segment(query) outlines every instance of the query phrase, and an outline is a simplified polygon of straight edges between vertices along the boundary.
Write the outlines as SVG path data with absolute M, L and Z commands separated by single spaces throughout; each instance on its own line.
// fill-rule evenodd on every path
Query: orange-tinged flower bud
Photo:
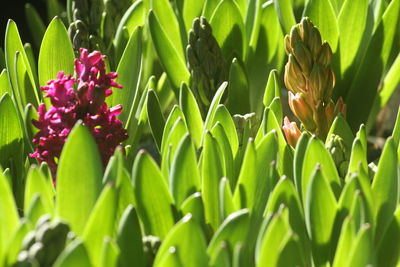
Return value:
M 339 97 L 339 98 L 335 106 L 334 112 L 336 116 L 337 115 L 340 113 L 344 116 L 342 117 L 346 117 L 346 110 L 347 112 L 346 104 L 344 102 L 342 97 Z
M 309 104 L 307 102 L 305 98 L 304 94 L 295 94 L 295 95 L 290 92 L 289 93 L 289 105 L 291 109 L 296 116 L 303 124 L 305 128 L 309 131 L 314 131 L 316 127 L 316 125 L 313 119 L 313 111 Z
M 301 133 L 295 122 L 290 122 L 288 118 L 286 116 L 284 119 L 284 124 L 282 128 L 284 132 L 287 142 L 287 143 L 293 147 L 295 147 L 299 138 L 300 138 Z

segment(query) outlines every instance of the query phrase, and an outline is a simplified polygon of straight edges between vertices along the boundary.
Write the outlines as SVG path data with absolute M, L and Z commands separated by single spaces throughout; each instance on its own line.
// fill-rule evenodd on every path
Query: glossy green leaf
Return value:
M 179 99 L 179 104 L 182 111 L 185 117 L 189 131 L 193 139 L 194 144 L 197 148 L 201 146 L 200 145 L 204 127 L 202 118 L 197 101 L 194 96 L 192 92 L 187 85 L 183 83 L 180 90 Z M 185 2 L 191 2 L 187 1 Z
M 184 117 L 185 118 L 183 113 L 181 109 L 177 106 L 175 105 L 169 115 L 166 121 L 162 137 L 161 152 L 162 154 L 167 147 L 167 144 L 168 138 L 172 130 L 178 119 L 183 121 Z
M 78 122 L 71 132 L 61 154 L 58 167 L 57 176 L 57 190 L 56 215 L 65 218 L 70 225 L 71 229 L 79 235 L 83 233 L 84 228 L 102 187 L 101 183 L 103 168 L 97 145 L 88 129 Z
M 250 215 L 249 210 L 243 209 L 229 215 L 219 227 L 213 236 L 208 246 L 207 251 L 208 255 L 214 254 L 220 245 L 220 243 L 224 241 L 228 243 L 231 248 L 235 247 L 236 243 L 242 242 L 246 239 L 249 228 L 250 219 Z
M 117 195 L 115 187 L 113 184 L 105 186 L 96 203 L 92 211 L 84 229 L 82 237 L 89 254 L 92 263 L 97 266 L 101 263 L 101 257 L 98 256 L 102 254 L 102 248 L 105 237 L 109 236 L 113 236 L 114 230 L 114 221 L 116 212 L 117 204 Z
M 119 266 L 124 267 L 131 266 L 131 263 L 135 262 L 139 266 L 144 266 L 144 256 L 142 239 L 141 230 L 135 208 L 131 205 L 126 208 L 126 209 L 120 220 L 118 229 L 117 238 L 117 243 L 121 252 L 120 255 L 120 262 Z
M 289 34 L 291 29 L 296 23 L 296 21 L 293 8 L 292 1 L 288 0 L 278 0 L 274 3 L 276 11 L 278 15 L 281 23 L 284 30 L 285 34 Z
M 341 180 L 340 179 L 334 162 L 330 154 L 324 146 L 324 145 L 320 140 L 315 137 L 312 137 L 309 142 L 304 157 L 302 172 L 302 192 L 303 200 L 305 200 L 306 193 L 308 186 L 310 180 L 315 167 L 319 163 L 322 167 L 318 172 L 324 173 L 321 175 L 331 187 L 335 195 L 338 196 L 340 191 Z
M 175 156 L 172 160 L 171 169 L 169 176 L 170 190 L 175 200 L 176 205 L 179 206 L 183 203 L 184 200 L 192 194 L 200 190 L 200 186 L 201 184 L 199 171 L 197 167 L 196 151 L 189 135 L 185 135 L 180 142 L 176 150 Z
M 6 93 L 7 93 L 11 96 L 13 93 L 10 83 L 8 79 L 8 73 L 6 69 L 3 69 L 0 75 L 0 97 L 1 97 Z
M 206 130 L 210 130 L 214 125 L 214 119 L 216 112 L 217 109 L 220 103 L 221 99 L 228 84 L 227 82 L 223 82 L 216 92 L 210 105 L 209 109 L 207 113 L 206 119 L 204 125 L 204 129 Z M 203 135 L 203 140 L 204 138 L 204 133 Z
M 215 10 L 210 20 L 210 24 L 213 30 L 213 34 L 218 43 L 221 48 L 226 59 L 231 60 L 236 55 L 243 59 L 246 54 L 247 45 L 245 28 L 243 19 L 239 8 L 236 3 L 232 0 L 222 0 L 218 5 Z
M 205 0 L 204 6 L 203 7 L 202 16 L 206 17 L 209 20 L 212 16 L 216 8 L 221 1 L 222 0 Z
M 157 165 L 151 157 L 150 155 L 143 151 L 140 151 L 135 161 L 133 169 L 132 178 L 133 187 L 134 189 L 137 212 L 143 224 L 144 232 L 148 235 L 154 235 L 164 239 L 170 229 L 174 224 L 174 202 L 168 190 L 167 183 Z M 152 177 L 152 179 L 148 179 L 148 177 Z
M 395 146 L 399 146 L 400 142 L 400 106 L 397 113 L 397 116 L 396 123 L 395 123 L 392 135 L 393 136 L 393 140 L 395 144 Z
M 5 265 L 12 265 L 17 259 L 18 254 L 20 251 L 22 243 L 24 238 L 31 229 L 32 227 L 30 223 L 30 222 L 25 219 L 22 219 L 18 225 L 18 221 L 15 225 L 16 229 L 13 234 L 9 233 L 10 235 L 6 246 L 6 250 Z
M 168 0 L 159 0 L 155 1 L 151 1 L 151 8 L 153 11 L 159 22 L 161 27 L 165 33 L 167 37 L 173 44 L 178 53 L 179 57 L 183 60 L 185 59 L 185 50 L 182 41 L 184 40 L 181 35 L 179 23 L 173 9 Z
M 209 266 L 216 267 L 220 267 L 231 266 L 231 257 L 230 253 L 229 248 L 226 242 L 223 241 L 222 243 L 221 241 L 219 247 L 215 250 L 213 255 L 210 256 L 210 262 Z
M 354 62 L 362 40 L 366 23 L 368 7 L 368 1 L 360 0 L 346 0 L 343 5 L 338 16 L 339 39 L 340 71 L 341 75 L 344 75 L 349 68 Z
M 354 131 L 361 123 L 365 122 L 368 118 L 373 101 L 377 94 L 377 89 L 381 79 L 382 74 L 388 61 L 390 55 L 395 34 L 396 24 L 399 16 L 400 4 L 400 0 L 393 0 L 386 10 L 378 26 L 375 30 L 368 46 L 364 57 L 360 63 L 360 66 L 349 89 L 348 94 L 345 100 L 348 107 L 347 114 L 347 120 Z
M 102 249 L 101 254 L 101 262 L 100 266 L 104 267 L 111 266 L 117 266 L 119 261 L 120 252 L 119 248 L 115 242 L 115 241 L 108 237 L 107 236 L 104 240 Z
M 29 3 L 25 3 L 25 16 L 27 20 L 27 26 L 29 27 L 33 41 L 34 44 L 36 48 L 39 48 L 46 29 L 44 23 L 39 14 L 33 5 Z
M 33 224 L 35 224 L 40 217 L 45 214 L 49 214 L 48 213 L 45 209 L 42 199 L 42 196 L 37 193 L 33 195 L 32 199 L 28 208 L 24 210 L 25 214 L 24 214 L 27 219 Z
M 290 226 L 288 220 L 288 212 L 286 208 L 285 209 L 276 214 L 271 220 L 267 228 L 260 244 L 259 256 L 256 260 L 257 266 L 277 266 L 280 251 L 282 244 L 286 241 L 285 238 L 291 231 Z
M 397 153 L 393 138 L 389 138 L 386 143 L 379 161 L 377 172 L 372 183 L 372 191 L 375 209 L 375 216 L 377 221 L 376 230 L 376 234 L 379 241 L 383 236 L 383 235 L 391 221 L 398 202 L 398 181 L 397 177 L 398 173 L 398 164 Z
M 354 221 L 351 217 L 347 217 L 344 221 L 342 225 L 341 230 L 335 255 L 333 263 L 333 267 L 338 267 L 345 266 L 349 260 L 350 252 L 355 240 L 356 234 L 356 230 L 355 226 Z
M 192 24 L 193 20 L 201 15 L 203 9 L 204 3 L 205 5 L 206 0 L 200 0 L 196 1 L 184 1 L 183 4 L 183 9 L 182 13 L 183 19 L 187 33 L 192 27 Z
M 321 34 L 322 39 L 328 42 L 332 49 L 333 53 L 337 50 L 339 34 L 338 24 L 333 6 L 332 7 L 331 1 L 319 0 L 311 0 L 307 2 L 307 3 L 302 16 L 305 17 L 309 17 L 313 23 L 319 30 Z
M 161 150 L 162 137 L 165 124 L 165 120 L 162 112 L 158 98 L 155 91 L 154 90 L 150 90 L 148 91 L 147 100 L 147 104 L 146 106 L 147 110 L 147 114 L 150 127 L 153 137 L 159 150 Z
M 180 42 L 180 38 L 178 39 L 170 39 L 169 33 L 164 30 L 160 24 L 160 22 L 155 15 L 153 11 L 150 11 L 149 16 L 149 25 L 150 31 L 154 46 L 160 59 L 161 63 L 169 78 L 174 89 L 179 88 L 182 82 L 189 84 L 189 80 L 190 74 L 186 67 L 183 51 L 184 50 L 180 51 L 179 46 L 177 48 L 174 44 L 177 42 Z M 170 22 L 164 22 L 168 24 Z
M 348 172 L 357 172 L 360 167 L 360 163 L 364 170 L 368 170 L 367 159 L 367 154 L 362 145 L 361 141 L 358 138 L 354 140 L 351 153 Z
M 190 266 L 197 267 L 207 266 L 206 244 L 206 240 L 201 228 L 196 220 L 191 216 L 193 215 L 189 214 L 184 217 L 171 229 L 163 242 L 158 250 L 157 255 L 154 261 L 154 266 L 164 266 L 160 264 L 161 260 L 168 251 L 169 247 L 174 247 L 181 253 L 178 253 L 179 261 L 186 264 L 184 266 Z
M 400 208 L 397 207 L 396 211 L 392 220 L 381 242 L 378 246 L 377 259 L 377 264 L 380 266 L 396 266 L 396 262 L 400 259 Z
M 32 69 L 33 79 L 34 77 L 35 84 L 39 84 L 37 68 L 37 62 L 36 57 L 33 50 L 32 45 L 29 43 L 25 43 L 24 45 L 24 49 L 27 56 L 28 61 L 31 69 Z M 32 93 L 33 94 L 34 94 L 33 90 Z
M 27 66 L 24 62 L 22 55 L 18 50 L 15 55 L 15 61 L 16 83 L 17 87 L 16 89 L 17 101 L 21 109 L 21 114 L 24 107 L 29 103 L 34 104 L 36 107 L 38 103 L 36 98 L 34 86 L 29 82 L 29 78 L 27 70 Z
M 237 132 L 235 124 L 229 111 L 228 110 L 224 105 L 220 104 L 217 108 L 215 112 L 215 115 L 213 119 L 214 121 L 214 125 L 218 122 L 220 123 L 223 128 L 226 135 L 229 141 L 230 146 L 232 154 L 235 157 L 237 153 L 239 147 L 238 140 Z
M 283 40 L 284 36 L 274 5 L 275 7 L 276 2 L 268 1 L 262 4 L 263 1 L 258 1 L 255 20 L 255 26 L 252 33 L 250 41 L 250 48 L 246 62 L 247 71 L 250 88 L 250 96 L 251 108 L 258 114 L 262 112 L 263 106 L 260 99 L 264 97 L 264 103 L 265 107 L 269 105 L 268 99 L 272 101 L 273 98 L 280 95 L 275 94 L 280 90 L 275 90 L 269 91 L 275 95 L 273 95 L 268 92 L 270 86 L 266 86 L 268 81 L 272 81 L 273 76 L 277 82 L 275 69 L 281 70 L 283 66 L 285 57 L 284 43 Z M 278 88 L 274 82 L 269 84 L 273 85 Z M 267 100 L 266 95 L 269 95 Z
M 304 158 L 306 152 L 310 137 L 311 137 L 309 133 L 305 131 L 301 135 L 296 145 L 294 156 L 293 166 L 294 174 L 294 181 L 296 188 L 296 189 L 299 194 L 300 199 L 303 201 L 302 188 L 302 173 Z
M 183 265 L 180 260 L 179 255 L 180 254 L 175 247 L 170 247 L 167 252 L 164 253 L 164 257 L 160 260 L 160 264 L 156 266 L 171 267 L 183 267 Z
M 230 214 L 234 212 L 236 209 L 235 205 L 234 207 L 232 192 L 229 180 L 225 177 L 224 177 L 220 179 L 219 190 L 219 195 L 220 213 L 223 221 L 229 214 Z
M 373 235 L 371 226 L 367 224 L 362 227 L 358 233 L 356 238 L 354 241 L 346 266 L 350 267 L 355 266 L 368 266 L 373 264 L 374 260 Z
M 228 94 L 228 99 L 227 106 L 232 114 L 241 114 L 243 115 L 250 112 L 249 93 L 249 87 L 248 83 L 247 76 L 243 67 L 236 58 L 234 58 L 231 65 L 229 73 Z
M 123 50 L 126 44 L 123 41 L 123 34 L 125 28 L 128 33 L 130 37 L 135 30 L 137 26 L 143 26 L 145 22 L 146 18 L 145 6 L 143 1 L 139 0 L 134 2 L 125 13 L 121 19 L 117 28 L 114 40 L 114 42 L 116 53 L 116 58 L 119 59 L 123 52 Z
M 331 127 L 327 135 L 326 143 L 329 142 L 329 137 L 333 134 L 340 136 L 343 140 L 345 144 L 347 149 L 351 149 L 354 138 L 353 132 L 352 131 L 349 125 L 341 114 L 339 114 L 335 119 L 333 122 Z
M 202 194 L 204 203 L 206 224 L 210 225 L 214 231 L 217 229 L 221 221 L 221 215 L 219 212 L 219 198 L 218 187 L 220 179 L 223 177 L 223 162 L 221 162 L 220 152 L 218 144 L 214 137 L 207 131 L 205 135 L 205 138 L 202 156 L 203 161 L 201 170 L 202 184 Z
M 18 87 L 17 82 L 17 76 L 15 62 L 15 56 L 18 50 L 21 54 L 22 61 L 26 68 L 28 78 L 27 82 L 31 83 L 32 87 L 35 88 L 34 86 L 35 84 L 33 74 L 29 64 L 29 60 L 28 59 L 21 41 L 19 33 L 16 24 L 13 20 L 9 20 L 7 26 L 6 30 L 5 43 L 4 48 L 5 46 L 5 52 L 6 64 L 10 80 L 13 90 L 15 96 Z M 36 90 L 33 91 L 36 100 L 34 104 L 36 104 L 39 102 L 39 96 Z M 73 62 L 70 63 L 73 65 Z
M 216 140 L 219 146 L 220 152 L 221 152 L 220 156 L 222 160 L 223 166 L 223 170 L 224 176 L 229 177 L 227 178 L 233 179 L 234 175 L 233 170 L 234 172 L 234 162 L 232 153 L 229 141 L 221 123 L 217 122 L 215 126 L 212 128 L 211 132 L 213 136 Z M 236 183 L 236 180 L 232 182 Z
M 119 118 L 122 122 L 126 123 L 131 110 L 134 106 L 134 99 L 139 92 L 138 85 L 139 87 L 141 69 L 142 51 L 142 27 L 136 27 L 132 33 L 122 55 L 117 68 L 118 77 L 115 81 L 123 87 L 121 89 L 115 88 L 112 95 L 110 97 L 109 103 L 113 106 L 121 104 L 123 108 Z
M 0 221 L 2 222 L 2 226 L 0 229 L 0 258 L 2 258 L 8 246 L 6 246 L 10 239 L 13 233 L 17 230 L 18 226 L 19 219 L 17 210 L 12 191 L 6 179 L 1 170 L 0 175 Z
M 272 110 L 276 117 L 277 121 L 279 124 L 279 125 L 283 124 L 283 116 L 282 105 L 281 101 L 279 97 L 275 97 L 271 103 L 268 107 Z
M 307 228 L 311 242 L 313 253 L 314 262 L 318 266 L 325 264 L 330 260 L 330 256 L 334 249 L 332 242 L 332 239 L 334 223 L 337 211 L 337 205 L 335 197 L 330 186 L 327 181 L 327 179 L 322 171 L 320 166 L 317 166 L 314 170 L 309 180 L 305 197 L 305 216 Z
M 24 205 L 24 210 L 28 210 L 29 207 L 35 194 L 39 194 L 41 196 L 41 200 L 43 204 L 43 207 L 46 213 L 54 214 L 54 205 L 53 194 L 52 189 L 49 184 L 46 177 L 43 174 L 36 166 L 32 166 L 27 175 L 25 190 Z
M 49 80 L 55 79 L 60 71 L 64 71 L 65 75 L 74 74 L 74 57 L 75 59 L 73 48 L 66 29 L 61 19 L 56 17 L 50 23 L 44 35 L 40 49 L 38 63 L 39 83 L 41 86 L 45 86 Z M 60 51 L 64 51 L 61 54 Z
M 183 215 L 185 215 L 189 213 L 192 214 L 193 218 L 197 220 L 197 221 L 201 223 L 205 222 L 204 211 L 204 206 L 202 200 L 202 196 L 200 192 L 196 192 L 187 198 L 182 204 L 180 208 L 181 211 Z
M 84 266 L 88 266 L 88 267 L 92 266 L 91 262 L 90 261 L 88 253 L 81 239 L 78 238 L 70 243 L 57 259 L 55 263 L 54 262 L 54 267 L 65 267 Z

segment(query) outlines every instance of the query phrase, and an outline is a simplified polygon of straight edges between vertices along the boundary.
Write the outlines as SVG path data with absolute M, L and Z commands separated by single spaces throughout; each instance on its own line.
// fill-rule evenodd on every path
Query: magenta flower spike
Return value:
M 81 120 L 91 132 L 99 148 L 104 166 L 105 166 L 119 144 L 128 138 L 127 132 L 123 127 L 122 122 L 117 118 L 123 109 L 121 105 L 109 108 L 104 99 L 113 93 L 111 87 L 118 88 L 123 87 L 116 83 L 117 74 L 114 72 L 106 73 L 105 63 L 103 59 L 103 55 L 97 51 L 89 53 L 87 49 L 81 48 L 80 58 L 75 60 L 75 65 L 76 79 L 70 75 L 65 75 L 62 71 L 58 73 L 57 79 L 49 81 L 46 86 L 40 88 L 48 94 L 44 96 L 50 98 L 51 106 L 47 111 L 45 104 L 41 104 L 38 111 L 39 119 L 32 121 L 33 125 L 40 130 L 32 140 L 37 146 L 35 150 L 30 156 L 37 159 L 40 162 L 47 162 L 52 172 L 54 179 L 57 168 L 57 161 L 59 158 L 63 147 L 70 132 L 78 120 Z

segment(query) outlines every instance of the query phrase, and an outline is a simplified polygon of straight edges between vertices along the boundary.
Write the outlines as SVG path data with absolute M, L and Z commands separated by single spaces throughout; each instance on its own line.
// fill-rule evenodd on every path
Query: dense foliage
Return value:
M 26 5 L 26 15 L 35 38 L 33 45 L 22 44 L 16 24 L 10 19 L 5 35 L 4 53 L 0 49 L 0 166 L 0 266 L 236 266 L 400 266 L 400 111 L 391 137 L 387 139 L 379 159 L 368 162 L 368 137 L 377 113 L 387 102 L 400 81 L 399 30 L 400 0 L 308 0 L 219 0 L 156 0 L 69 0 L 65 7 L 56 0 L 48 0 L 49 26 L 44 22 L 32 6 Z

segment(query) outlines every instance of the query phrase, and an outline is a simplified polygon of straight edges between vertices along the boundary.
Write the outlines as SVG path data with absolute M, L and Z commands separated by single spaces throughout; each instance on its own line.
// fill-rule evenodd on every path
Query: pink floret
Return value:
M 49 81 L 46 86 L 40 88 L 47 94 L 44 96 L 50 98 L 51 106 L 47 111 L 45 103 L 40 105 L 38 111 L 38 120 L 33 120 L 32 123 L 39 131 L 31 141 L 37 145 L 35 150 L 30 156 L 37 159 L 40 162 L 47 162 L 52 172 L 54 178 L 56 177 L 57 163 L 63 147 L 70 132 L 78 120 L 81 120 L 92 133 L 100 150 L 104 166 L 105 166 L 117 147 L 122 142 L 128 138 L 127 132 L 123 127 L 123 123 L 116 117 L 121 113 L 122 109 L 121 105 L 109 108 L 105 102 L 105 98 L 111 95 L 112 91 L 111 87 L 122 88 L 115 81 L 117 74 L 113 72 L 107 74 L 102 53 L 95 51 L 89 54 L 88 50 L 81 48 L 80 58 L 75 60 L 75 71 L 77 75 L 76 79 L 70 75 L 65 75 L 62 71 L 58 73 L 57 79 Z

